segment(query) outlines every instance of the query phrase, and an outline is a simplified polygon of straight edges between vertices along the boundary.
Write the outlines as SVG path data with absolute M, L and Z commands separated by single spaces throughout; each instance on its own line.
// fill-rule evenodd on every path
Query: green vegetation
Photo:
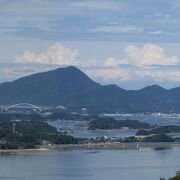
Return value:
M 176 177 L 169 178 L 169 180 L 180 180 L 180 176 L 174 176 Z
M 180 126 L 171 125 L 169 126 L 161 126 L 157 127 L 147 130 L 139 130 L 136 135 L 146 135 L 155 134 L 159 134 L 174 133 L 180 133 Z
M 0 121 L 3 121 L 8 120 L 6 121 L 13 120 L 28 120 L 41 121 L 45 121 L 46 119 L 46 118 L 39 114 L 35 113 L 26 114 L 14 113 L 0 113 Z
M 125 137 L 122 141 L 122 142 L 127 143 L 139 142 L 141 141 L 134 136 L 129 136 L 131 137 Z
M 156 134 L 158 135 L 154 135 L 146 137 L 141 141 L 145 142 L 174 142 L 174 139 L 171 137 L 165 134 Z
M 167 180 L 180 180 L 180 175 L 176 175 L 176 176 L 170 178 Z M 165 178 L 160 178 L 160 180 L 165 180 Z
M 174 139 L 169 136 L 165 134 L 157 134 L 159 135 L 154 135 L 142 138 L 143 139 L 140 139 L 134 136 L 129 137 L 125 137 L 125 138 L 120 141 L 122 142 L 128 143 L 139 142 L 148 142 L 146 143 L 153 142 L 174 142 Z
M 2 120 L 0 120 L 0 148 L 3 149 L 20 149 L 31 148 L 35 148 L 36 145 L 40 145 L 44 141 L 55 144 L 73 144 L 79 142 L 74 138 L 70 136 L 64 135 L 59 134 L 56 129 L 56 128 L 52 127 L 45 122 L 43 121 L 31 121 L 33 120 L 25 121 L 26 120 L 20 121 Z M 13 134 L 13 124 L 15 124 L 15 131 Z
M 112 118 L 99 118 L 97 119 L 90 122 L 89 122 L 88 126 L 89 124 L 89 129 L 92 130 L 100 129 L 103 130 L 120 129 L 124 127 L 130 128 L 133 129 L 144 129 L 152 127 L 149 124 L 140 122 L 136 120 L 116 120 Z
M 176 138 L 174 139 L 165 134 L 167 133 L 180 132 L 180 126 L 165 126 L 161 127 L 149 125 L 150 124 L 140 122 L 136 120 L 116 120 L 112 118 L 107 117 L 91 116 L 84 116 L 80 114 L 75 114 L 65 111 L 56 111 L 46 118 L 38 114 L 33 113 L 31 114 L 21 114 L 17 113 L 11 114 L 0 114 L 0 149 L 15 149 L 34 148 L 38 145 L 43 145 L 48 146 L 51 144 L 74 144 L 88 142 L 92 141 L 89 139 L 78 139 L 68 135 L 62 134 L 55 128 L 46 123 L 46 119 L 54 120 L 61 119 L 66 120 L 88 121 L 88 130 L 95 130 L 99 129 L 102 130 L 108 130 L 119 129 L 123 128 L 138 129 L 137 135 L 148 135 L 143 138 L 136 137 L 136 136 L 121 138 L 115 140 L 110 138 L 111 139 L 106 139 L 100 138 L 95 141 L 102 142 L 123 142 L 127 143 L 138 142 L 169 142 L 180 141 L 180 139 Z M 13 123 L 15 128 L 13 133 Z

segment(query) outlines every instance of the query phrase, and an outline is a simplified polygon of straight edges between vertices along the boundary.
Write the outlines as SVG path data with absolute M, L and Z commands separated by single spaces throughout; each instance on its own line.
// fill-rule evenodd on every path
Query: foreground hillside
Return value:
M 36 74 L 21 78 L 12 82 L 9 82 L 0 84 L 0 104 L 2 105 L 20 103 L 24 102 L 39 105 L 55 106 L 60 105 L 64 106 L 74 111 L 81 111 L 81 109 L 85 107 L 89 113 L 113 113 L 117 112 L 121 113 L 124 112 L 128 113 L 145 112 L 153 112 L 180 113 L 180 88 L 177 88 L 169 90 L 162 88 L 158 86 L 148 86 L 143 89 L 134 91 L 128 91 L 121 88 L 115 85 L 107 85 L 103 86 L 95 82 L 77 68 L 70 66 L 71 67 L 61 68 L 52 71 L 41 73 Z
M 42 145 L 45 142 L 49 144 L 49 143 L 58 144 L 72 144 L 77 143 L 77 139 L 72 137 L 73 136 L 63 135 L 58 133 L 57 129 L 49 125 L 44 121 L 38 120 L 27 120 L 25 116 L 21 117 L 25 120 L 16 120 L 16 121 L 9 119 L 4 119 L 1 115 L 0 117 L 0 149 L 25 149 L 34 148 L 38 145 Z

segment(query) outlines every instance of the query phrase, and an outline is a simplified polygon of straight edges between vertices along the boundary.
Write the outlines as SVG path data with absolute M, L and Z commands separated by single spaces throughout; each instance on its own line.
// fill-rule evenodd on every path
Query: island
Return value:
M 139 130 L 136 134 L 137 135 L 146 135 L 155 134 L 159 134 L 174 133 L 180 133 L 180 126 L 178 125 L 170 125 L 166 126 L 156 126 L 152 128 L 148 129 Z
M 157 143 L 169 143 L 180 142 L 180 138 L 176 137 L 174 138 L 169 135 L 169 133 L 180 132 L 180 126 L 162 126 L 152 125 L 136 120 L 116 120 L 111 117 L 106 117 L 95 115 L 87 115 L 75 113 L 64 111 L 59 111 L 59 113 L 56 109 L 54 113 L 53 111 L 49 116 L 45 113 L 26 113 L 28 114 L 20 113 L 0 113 L 0 149 L 3 150 L 16 149 L 33 149 L 42 148 L 50 150 L 59 150 L 71 148 L 92 149 L 139 149 L 140 146 L 143 147 L 147 145 L 156 149 L 162 149 L 166 148 L 166 144 L 162 146 Z M 79 138 L 73 137 L 73 134 L 72 134 L 50 125 L 49 121 L 60 120 L 58 119 L 67 121 L 70 120 L 70 122 L 75 121 L 77 122 L 86 121 L 87 131 L 106 131 L 133 129 L 137 131 L 136 135 L 128 137 L 108 137 L 104 136 L 87 138 Z M 158 146 L 148 144 L 156 142 Z
M 152 126 L 151 125 L 135 120 L 114 120 L 116 119 L 106 117 L 102 118 L 98 117 L 100 118 L 95 119 L 97 120 L 90 121 L 88 125 L 89 125 L 88 129 L 91 130 L 107 130 L 120 129 L 124 128 L 137 129 L 148 129 Z
M 138 121 L 139 120 L 116 120 L 112 118 L 106 117 L 104 118 L 98 118 L 95 120 L 89 122 L 88 125 L 89 125 L 88 129 L 91 130 L 110 130 L 127 128 L 130 129 L 136 129 L 137 131 L 136 135 L 134 136 L 127 137 L 121 138 L 116 138 L 116 140 L 113 139 L 112 141 L 117 141 L 123 143 L 132 143 L 137 142 L 135 143 L 142 142 L 140 143 L 159 142 L 174 142 L 179 140 L 180 142 L 180 138 L 174 138 L 167 134 L 170 133 L 180 133 L 180 126 L 162 126 L 152 125 Z M 101 142 L 103 140 L 104 142 L 103 138 L 101 138 Z

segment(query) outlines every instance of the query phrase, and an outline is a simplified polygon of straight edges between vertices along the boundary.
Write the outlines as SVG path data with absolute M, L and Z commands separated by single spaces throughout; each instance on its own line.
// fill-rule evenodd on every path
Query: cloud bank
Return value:
M 57 43 L 53 44 L 53 45 L 43 52 L 39 53 L 41 54 L 36 54 L 32 52 L 26 51 L 21 55 L 16 57 L 14 61 L 12 62 L 17 63 L 22 63 L 41 64 L 45 64 L 58 65 L 62 65 L 69 66 L 67 65 L 82 66 L 90 66 L 94 65 L 94 61 L 88 61 L 88 62 L 77 60 L 77 59 L 79 56 L 79 51 L 75 49 L 66 48 L 63 44 Z
M 125 82 L 138 82 L 149 83 L 149 82 L 157 84 L 161 83 L 165 81 L 172 81 L 180 84 L 180 73 L 179 69 L 180 61 L 177 56 L 173 56 L 167 55 L 165 49 L 155 44 L 145 44 L 141 47 L 129 44 L 124 50 L 123 54 L 125 54 L 119 58 L 115 57 L 109 57 L 101 62 L 97 60 L 80 60 L 80 53 L 78 50 L 65 47 L 64 45 L 59 43 L 55 43 L 47 49 L 42 52 L 38 54 L 32 52 L 26 51 L 21 55 L 16 57 L 14 61 L 15 65 L 17 63 L 40 65 L 54 65 L 58 68 L 58 65 L 63 66 L 67 66 L 71 65 L 79 67 L 86 73 L 91 77 L 96 80 L 106 84 L 111 83 L 123 84 Z M 176 67 L 176 69 L 173 68 Z
M 140 48 L 134 45 L 128 45 L 125 49 L 125 57 L 122 59 L 113 58 L 113 57 L 106 60 L 104 64 L 106 66 L 117 66 L 123 64 L 127 64 L 137 66 L 141 66 L 160 65 L 176 65 L 180 62 L 177 56 L 168 56 L 165 54 L 165 50 L 161 47 L 154 44 L 146 44 L 141 48 Z

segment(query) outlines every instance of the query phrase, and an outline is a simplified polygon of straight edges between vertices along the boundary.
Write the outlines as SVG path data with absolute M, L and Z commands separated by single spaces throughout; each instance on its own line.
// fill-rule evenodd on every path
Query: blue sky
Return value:
M 104 84 L 114 83 L 126 89 L 136 89 L 141 88 L 147 85 L 156 84 L 169 88 L 180 86 L 180 53 L 179 49 L 180 43 L 180 0 L 148 0 L 144 1 L 140 0 L 7 0 L 0 0 L 0 82 L 9 81 L 13 80 L 22 76 L 55 68 L 66 65 L 73 65 L 77 66 L 95 80 Z

